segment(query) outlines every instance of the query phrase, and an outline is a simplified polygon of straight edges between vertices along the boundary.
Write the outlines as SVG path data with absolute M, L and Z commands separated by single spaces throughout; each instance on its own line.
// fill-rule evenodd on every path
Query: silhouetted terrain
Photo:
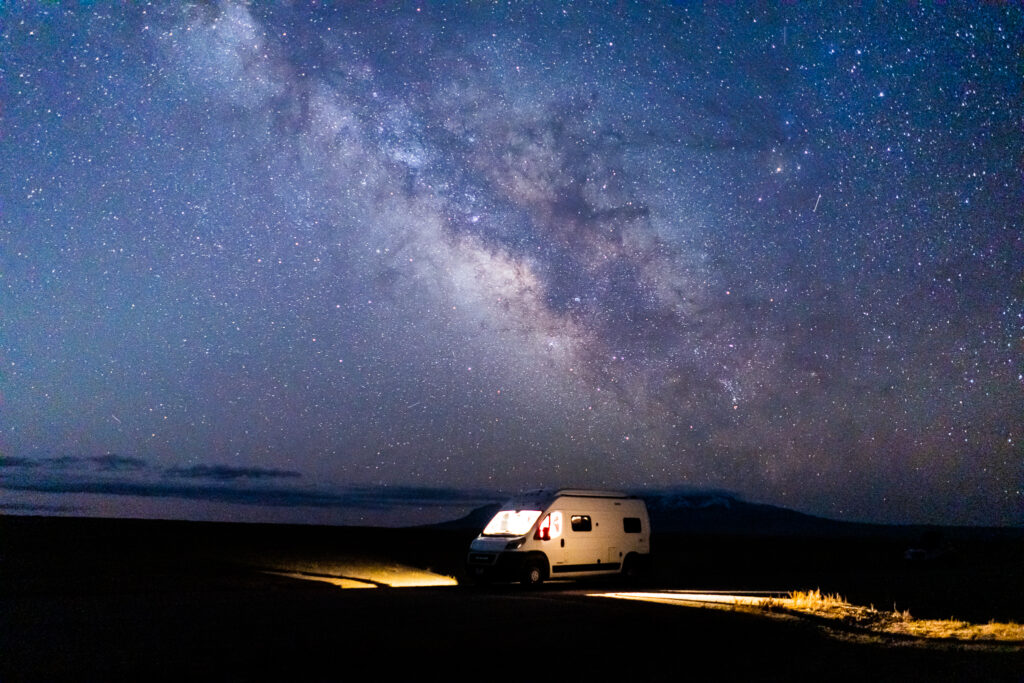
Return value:
M 264 571 L 280 566 L 338 566 L 356 556 L 460 577 L 466 548 L 480 527 L 461 524 L 399 529 L 23 517 L 0 517 L 0 681 L 225 678 L 233 680 L 339 680 L 359 676 L 394 676 L 412 666 L 422 673 L 508 679 L 532 670 L 543 681 L 556 673 L 618 675 L 628 680 L 679 680 L 686 677 L 767 680 L 1019 680 L 1024 663 L 1021 647 L 981 651 L 858 644 L 830 639 L 808 624 L 779 622 L 747 614 L 615 601 L 586 596 L 618 585 L 614 582 L 554 585 L 532 592 L 513 587 L 388 588 L 343 590 L 324 583 L 294 580 Z M 655 565 L 650 587 L 675 588 L 784 590 L 817 587 L 865 604 L 908 609 L 917 616 L 955 616 L 975 620 L 1024 620 L 1020 530 L 954 530 L 942 538 L 951 551 L 935 561 L 905 561 L 906 544 L 920 541 L 918 530 L 883 527 L 885 533 L 850 536 L 687 533 L 654 531 Z

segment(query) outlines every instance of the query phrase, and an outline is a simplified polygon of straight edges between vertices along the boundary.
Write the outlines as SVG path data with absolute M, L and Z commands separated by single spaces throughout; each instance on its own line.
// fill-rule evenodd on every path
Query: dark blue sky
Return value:
M 1019 4 L 884 5 L 737 3 L 0 3 L 0 503 L 8 509 L 260 520 L 287 493 L 322 509 L 379 487 L 474 503 L 478 492 L 565 485 L 637 490 L 709 489 L 843 519 L 978 524 L 1024 524 L 1024 279 L 1024 12 Z M 324 520 L 297 502 L 289 520 Z

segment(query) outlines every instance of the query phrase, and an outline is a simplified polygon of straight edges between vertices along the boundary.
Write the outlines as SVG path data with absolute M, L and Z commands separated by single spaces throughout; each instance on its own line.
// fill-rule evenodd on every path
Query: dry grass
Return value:
M 943 639 L 963 641 L 1024 641 L 1024 626 L 1013 623 L 1002 623 L 974 624 L 957 620 L 916 619 L 907 611 L 882 611 L 874 608 L 854 605 L 837 595 L 824 595 L 818 590 L 805 592 L 795 591 L 787 598 L 770 598 L 761 605 L 766 609 L 791 611 L 806 614 L 836 622 L 842 625 L 866 629 L 874 632 L 934 639 Z

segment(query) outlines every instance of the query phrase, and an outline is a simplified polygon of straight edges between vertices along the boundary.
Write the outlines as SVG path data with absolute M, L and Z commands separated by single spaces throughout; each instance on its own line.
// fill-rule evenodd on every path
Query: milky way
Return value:
M 120 483 L 179 481 L 183 472 L 215 480 L 278 479 L 312 488 L 402 486 L 496 492 L 568 484 L 634 490 L 711 489 L 848 520 L 1024 524 L 1024 380 L 1024 121 L 1024 18 L 1019 6 L 839 8 L 618 3 L 338 3 L 198 3 L 0 7 L 0 410 L 0 496 L 11 505 L 59 505 L 67 472 L 117 470 Z

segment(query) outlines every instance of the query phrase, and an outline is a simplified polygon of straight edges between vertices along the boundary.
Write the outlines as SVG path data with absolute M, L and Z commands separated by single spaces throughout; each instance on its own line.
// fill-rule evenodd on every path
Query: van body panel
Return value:
M 613 574 L 621 572 L 629 554 L 645 560 L 649 555 L 649 518 L 644 500 L 623 493 L 577 489 L 564 489 L 555 491 L 534 491 L 514 498 L 504 505 L 496 517 L 504 515 L 502 519 L 527 518 L 523 511 L 538 512 L 535 523 L 520 534 L 504 533 L 500 535 L 482 533 L 471 544 L 466 563 L 469 576 L 475 579 L 517 579 L 519 570 L 542 561 L 549 577 L 572 578 Z M 488 528 L 505 530 L 507 526 L 488 524 Z

